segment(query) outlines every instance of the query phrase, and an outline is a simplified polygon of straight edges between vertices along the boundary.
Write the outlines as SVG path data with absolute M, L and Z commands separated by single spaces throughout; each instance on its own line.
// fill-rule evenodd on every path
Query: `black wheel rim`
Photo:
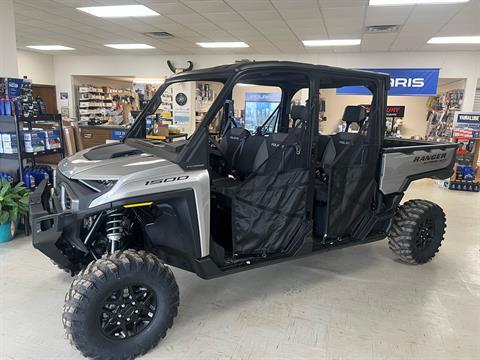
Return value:
M 106 299 L 101 308 L 99 316 L 99 321 L 100 327 L 105 336 L 111 339 L 117 339 L 121 340 L 130 338 L 142 332 L 149 326 L 153 319 L 157 310 L 157 299 L 155 294 L 152 289 L 144 285 L 132 285 L 112 292 Z
M 432 219 L 427 219 L 422 222 L 417 231 L 416 238 L 416 245 L 417 249 L 419 249 L 423 250 L 427 248 L 432 244 L 434 237 L 434 223 Z

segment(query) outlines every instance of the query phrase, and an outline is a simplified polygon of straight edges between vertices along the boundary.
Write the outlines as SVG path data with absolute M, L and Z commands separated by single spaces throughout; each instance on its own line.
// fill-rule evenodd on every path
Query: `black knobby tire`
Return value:
M 162 261 L 152 254 L 142 251 L 127 250 L 118 252 L 91 263 L 76 276 L 66 297 L 63 314 L 63 323 L 69 340 L 84 356 L 95 359 L 132 359 L 147 352 L 166 336 L 166 332 L 172 325 L 178 309 L 179 301 L 179 291 L 173 273 Z M 123 314 L 122 325 L 117 329 L 107 333 L 105 323 L 110 324 L 111 319 L 105 320 L 106 312 L 113 317 Z M 142 320 L 135 324 L 127 323 L 127 316 L 123 311 L 130 311 L 128 316 L 142 316 Z M 143 297 L 150 299 L 148 305 L 142 302 Z M 134 299 L 130 295 L 135 291 L 141 291 L 134 294 Z M 133 315 L 133 312 L 140 312 L 140 315 Z M 139 298 L 138 303 L 130 302 Z M 143 328 L 137 333 L 139 327 Z M 113 327 L 118 323 L 113 322 Z M 111 310 L 112 305 L 115 309 Z
M 446 225 L 446 217 L 441 207 L 434 203 L 426 200 L 419 200 L 418 199 L 408 201 L 398 208 L 389 235 L 389 248 L 404 262 L 411 264 L 422 264 L 431 260 L 439 250 L 444 236 Z

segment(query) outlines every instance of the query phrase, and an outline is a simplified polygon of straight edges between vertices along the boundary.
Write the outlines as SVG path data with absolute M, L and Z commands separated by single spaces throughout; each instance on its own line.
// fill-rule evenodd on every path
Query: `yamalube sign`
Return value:
M 386 74 L 390 75 L 390 83 L 391 87 L 388 93 L 395 96 L 434 96 L 437 94 L 437 90 L 439 74 L 439 68 L 415 68 L 407 69 L 379 68 L 377 69 L 358 69 L 374 72 L 386 73 Z M 371 95 L 370 91 L 365 87 L 361 86 L 346 86 L 337 89 L 337 94 L 346 95 Z

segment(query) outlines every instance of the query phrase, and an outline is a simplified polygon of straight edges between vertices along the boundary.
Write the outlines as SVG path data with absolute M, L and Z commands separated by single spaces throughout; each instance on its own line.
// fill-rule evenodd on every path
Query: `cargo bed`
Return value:
M 397 193 L 405 191 L 411 181 L 423 178 L 444 179 L 450 177 L 453 173 L 457 144 L 442 143 L 392 138 L 385 138 L 382 150 L 382 160 L 380 182 L 380 189 L 383 194 L 388 194 Z

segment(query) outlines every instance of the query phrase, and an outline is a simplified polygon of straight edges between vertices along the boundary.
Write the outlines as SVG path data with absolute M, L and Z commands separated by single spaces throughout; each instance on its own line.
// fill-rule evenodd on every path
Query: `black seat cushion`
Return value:
M 245 140 L 250 136 L 250 132 L 243 128 L 232 128 L 227 131 L 225 135 L 221 140 L 219 144 L 220 150 L 225 158 L 225 160 L 227 163 L 228 171 L 231 171 L 235 165 L 235 162 L 239 152 L 240 148 Z
M 316 139 L 317 141 L 317 150 L 316 157 L 317 161 L 321 162 L 323 159 L 324 154 L 326 149 L 329 142 L 332 141 L 331 137 L 327 135 L 320 135 L 322 134 L 318 135 Z
M 268 157 L 268 150 L 266 142 L 265 137 L 260 135 L 256 135 L 247 138 L 244 143 L 239 152 L 235 167 L 235 172 L 236 176 L 240 179 L 244 179 L 248 176 L 261 165 L 263 164 Z

